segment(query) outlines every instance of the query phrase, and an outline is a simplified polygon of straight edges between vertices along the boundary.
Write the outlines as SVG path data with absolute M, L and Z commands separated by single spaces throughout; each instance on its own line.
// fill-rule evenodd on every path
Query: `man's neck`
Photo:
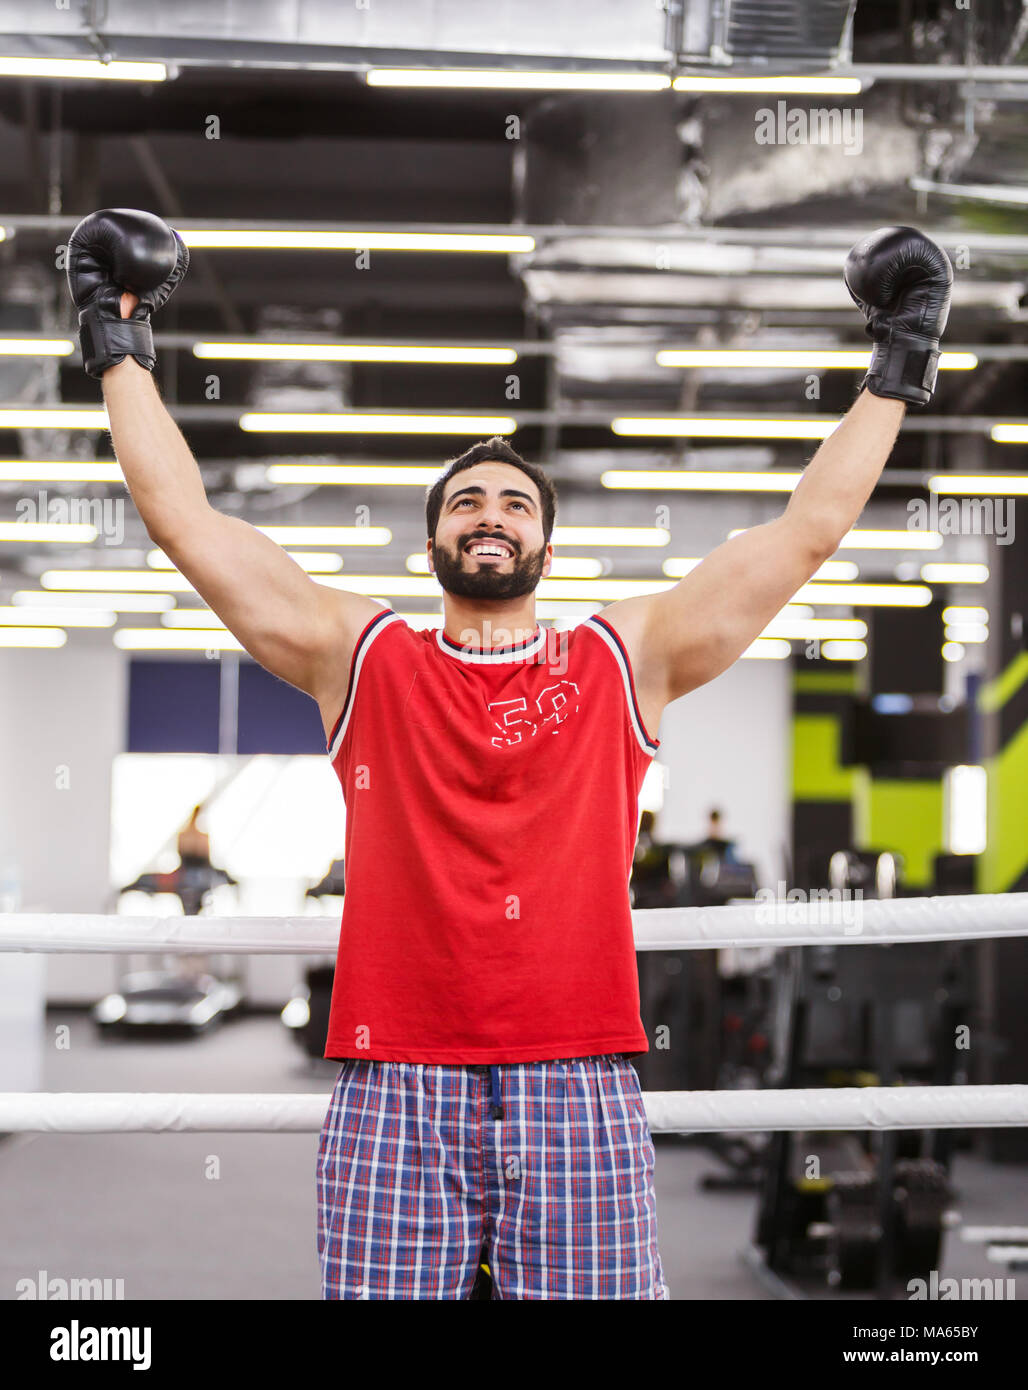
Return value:
M 533 603 L 527 606 L 519 605 L 507 614 L 501 612 L 483 613 L 479 610 L 447 602 L 444 607 L 444 633 L 451 640 L 463 646 L 479 647 L 484 649 L 517 646 L 529 642 L 538 630 Z

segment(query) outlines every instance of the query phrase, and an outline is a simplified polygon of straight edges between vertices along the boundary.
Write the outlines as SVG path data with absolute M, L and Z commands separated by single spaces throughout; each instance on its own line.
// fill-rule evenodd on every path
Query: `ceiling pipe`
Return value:
M 807 247 L 840 247 L 847 250 L 868 233 L 867 223 L 832 227 L 803 226 L 770 228 L 747 228 L 661 224 L 636 226 L 591 224 L 586 225 L 485 223 L 344 222 L 303 221 L 172 218 L 173 224 L 182 231 L 220 229 L 248 231 L 257 229 L 309 232 L 345 230 L 356 233 L 390 231 L 440 235 L 516 235 L 534 237 L 537 241 L 582 238 L 650 239 L 668 243 L 681 242 L 739 245 Z M 1028 253 L 1028 234 L 997 234 L 977 232 L 971 229 L 925 227 L 923 232 L 944 247 L 959 246 L 985 254 L 1024 256 Z M 0 226 L 14 232 L 53 234 L 71 230 L 90 209 L 55 215 L 0 214 Z

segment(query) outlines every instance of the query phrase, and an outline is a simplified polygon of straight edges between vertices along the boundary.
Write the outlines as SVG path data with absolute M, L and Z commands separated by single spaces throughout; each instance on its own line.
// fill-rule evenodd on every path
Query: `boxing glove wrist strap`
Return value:
M 79 315 L 80 340 L 84 369 L 90 376 L 101 378 L 105 370 L 131 355 L 147 371 L 153 371 L 156 361 L 152 330 L 149 322 L 129 319 L 114 319 L 96 309 L 86 308 Z
M 935 386 L 940 353 L 939 340 L 908 333 L 893 333 L 887 340 L 875 343 L 868 372 L 861 385 L 876 395 L 905 401 L 911 404 L 924 405 L 929 403 Z

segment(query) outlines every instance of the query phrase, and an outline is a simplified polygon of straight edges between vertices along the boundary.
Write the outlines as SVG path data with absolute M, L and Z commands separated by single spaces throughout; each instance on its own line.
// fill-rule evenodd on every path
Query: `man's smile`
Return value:
M 513 548 L 505 541 L 473 540 L 466 547 L 467 552 L 477 558 L 485 560 L 501 560 L 513 557 Z

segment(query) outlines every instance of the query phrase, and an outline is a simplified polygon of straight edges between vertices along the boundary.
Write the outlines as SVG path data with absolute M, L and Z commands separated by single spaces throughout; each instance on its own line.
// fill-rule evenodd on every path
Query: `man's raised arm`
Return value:
M 80 311 L 80 332 L 85 370 L 102 381 L 116 454 L 131 495 L 150 536 L 254 658 L 274 674 L 315 697 L 327 710 L 342 703 L 352 646 L 364 625 L 382 608 L 371 599 L 318 585 L 277 545 L 243 520 L 221 514 L 209 505 L 198 465 L 181 433 L 161 401 L 151 374 L 155 360 L 149 314 L 165 302 L 188 268 L 188 252 L 173 230 L 150 213 L 119 209 L 92 214 L 77 226 L 69 243 L 68 276 L 72 295 Z
M 952 269 L 944 251 L 913 228 L 886 228 L 869 236 L 851 250 L 844 273 L 848 291 L 864 314 L 874 346 L 864 389 L 842 422 L 815 452 L 781 517 L 752 528 L 720 545 L 674 587 L 658 595 L 624 601 L 603 611 L 633 633 L 633 661 L 638 679 L 667 703 L 709 681 L 733 664 L 783 607 L 835 551 L 859 517 L 886 464 L 908 403 L 922 406 L 931 399 L 951 293 Z

